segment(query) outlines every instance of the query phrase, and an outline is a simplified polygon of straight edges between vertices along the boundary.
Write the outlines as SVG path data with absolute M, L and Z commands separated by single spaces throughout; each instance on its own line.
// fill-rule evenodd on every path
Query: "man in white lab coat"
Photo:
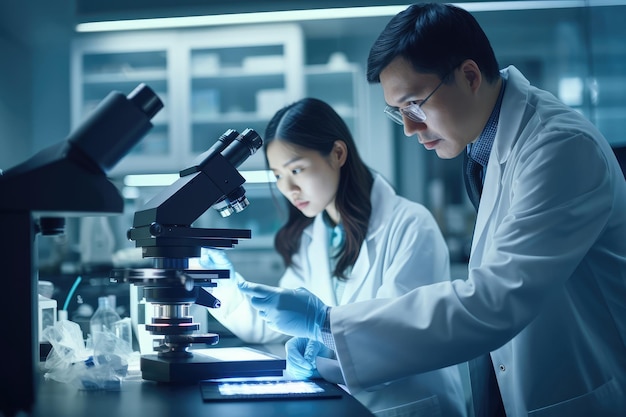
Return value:
M 316 338 L 335 350 L 346 383 L 353 393 L 408 375 L 470 360 L 473 398 L 476 416 L 623 416 L 626 411 L 626 183 L 609 144 L 592 124 L 550 94 L 533 87 L 514 66 L 499 71 L 488 40 L 473 17 L 463 9 L 441 4 L 416 4 L 394 17 L 373 45 L 368 62 L 368 81 L 381 83 L 388 106 L 386 111 L 404 126 L 406 135 L 416 134 L 421 144 L 447 159 L 468 151 L 468 187 L 478 207 L 467 280 L 434 283 L 393 299 L 376 299 L 330 309 L 312 295 L 243 283 L 242 288 L 269 323 L 285 333 Z M 474 160 L 479 163 L 474 184 L 469 173 Z M 313 324 L 309 312 L 322 312 Z

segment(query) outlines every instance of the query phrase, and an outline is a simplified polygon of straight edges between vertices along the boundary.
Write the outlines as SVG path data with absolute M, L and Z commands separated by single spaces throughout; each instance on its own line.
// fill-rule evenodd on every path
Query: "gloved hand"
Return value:
M 244 281 L 239 281 L 238 286 L 243 293 L 251 297 L 250 304 L 259 311 L 259 315 L 265 320 L 270 328 L 289 335 L 304 337 L 320 341 L 322 340 L 321 329 L 325 321 L 328 307 L 320 299 L 304 288 L 292 289 L 287 289 Z
M 285 343 L 287 364 L 286 365 L 286 372 L 293 377 L 297 379 L 305 379 L 322 378 L 316 367 L 315 359 L 319 356 L 329 358 L 334 358 L 334 352 L 323 344 L 317 341 L 305 338 L 295 337 Z

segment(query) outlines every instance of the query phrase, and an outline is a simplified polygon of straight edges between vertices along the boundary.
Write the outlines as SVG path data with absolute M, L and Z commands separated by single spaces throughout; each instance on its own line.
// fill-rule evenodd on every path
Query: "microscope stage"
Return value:
M 285 360 L 271 354 L 247 347 L 231 347 L 229 348 L 212 348 L 191 350 L 194 356 L 187 358 L 161 358 L 156 354 L 143 355 L 140 362 L 143 379 L 160 382 L 179 383 L 190 383 L 210 379 L 237 377 L 282 376 L 286 365 Z

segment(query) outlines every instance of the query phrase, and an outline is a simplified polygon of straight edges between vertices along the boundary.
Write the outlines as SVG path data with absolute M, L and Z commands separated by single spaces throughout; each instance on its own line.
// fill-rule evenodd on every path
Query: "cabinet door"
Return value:
M 247 128 L 252 128 L 263 137 L 265 127 L 275 112 L 285 105 L 300 98 L 304 89 L 302 72 L 303 64 L 302 52 L 303 44 L 300 28 L 294 25 L 273 25 L 237 27 L 206 32 L 194 31 L 185 33 L 185 42 L 189 47 L 189 65 L 188 96 L 190 136 L 190 149 L 193 154 L 198 154 L 209 148 L 224 131 L 231 129 L 241 132 Z M 259 151 L 243 163 L 241 169 L 265 169 L 263 152 Z
M 363 109 L 362 105 L 363 97 L 362 86 L 365 81 L 359 66 L 353 63 L 346 62 L 339 65 L 310 65 L 305 68 L 306 96 L 320 99 L 328 103 L 341 116 L 348 126 L 354 138 L 358 142 L 361 135 L 361 129 L 360 124 L 363 117 L 362 113 Z
M 180 171 L 214 143 L 225 130 L 232 129 L 242 132 L 247 128 L 255 129 L 262 137 L 267 123 L 276 110 L 288 103 L 301 98 L 303 91 L 303 44 L 302 35 L 299 25 L 242 26 L 220 29 L 144 31 L 84 35 L 74 41 L 72 56 L 72 122 L 75 127 L 113 89 L 128 95 L 139 83 L 147 83 L 159 96 L 166 106 L 153 119 L 153 128 L 112 171 L 113 176 L 131 173 L 163 173 Z M 263 169 L 265 165 L 262 152 L 256 152 L 239 169 Z
M 110 92 L 115 90 L 127 95 L 142 82 L 152 88 L 164 103 L 164 107 L 152 120 L 153 127 L 141 141 L 113 168 L 112 173 L 121 172 L 152 172 L 175 168 L 174 163 L 180 153 L 172 139 L 177 128 L 170 103 L 172 98 L 171 74 L 173 69 L 171 63 L 174 44 L 171 39 L 160 34 L 146 33 L 140 35 L 114 34 L 88 36 L 74 41 L 72 57 L 72 124 L 75 128 Z

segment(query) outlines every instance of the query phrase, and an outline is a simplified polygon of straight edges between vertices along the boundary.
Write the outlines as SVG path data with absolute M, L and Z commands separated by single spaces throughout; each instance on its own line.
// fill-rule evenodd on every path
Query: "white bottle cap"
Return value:
M 58 320 L 60 321 L 69 319 L 68 318 L 68 314 L 67 310 L 58 310 Z

